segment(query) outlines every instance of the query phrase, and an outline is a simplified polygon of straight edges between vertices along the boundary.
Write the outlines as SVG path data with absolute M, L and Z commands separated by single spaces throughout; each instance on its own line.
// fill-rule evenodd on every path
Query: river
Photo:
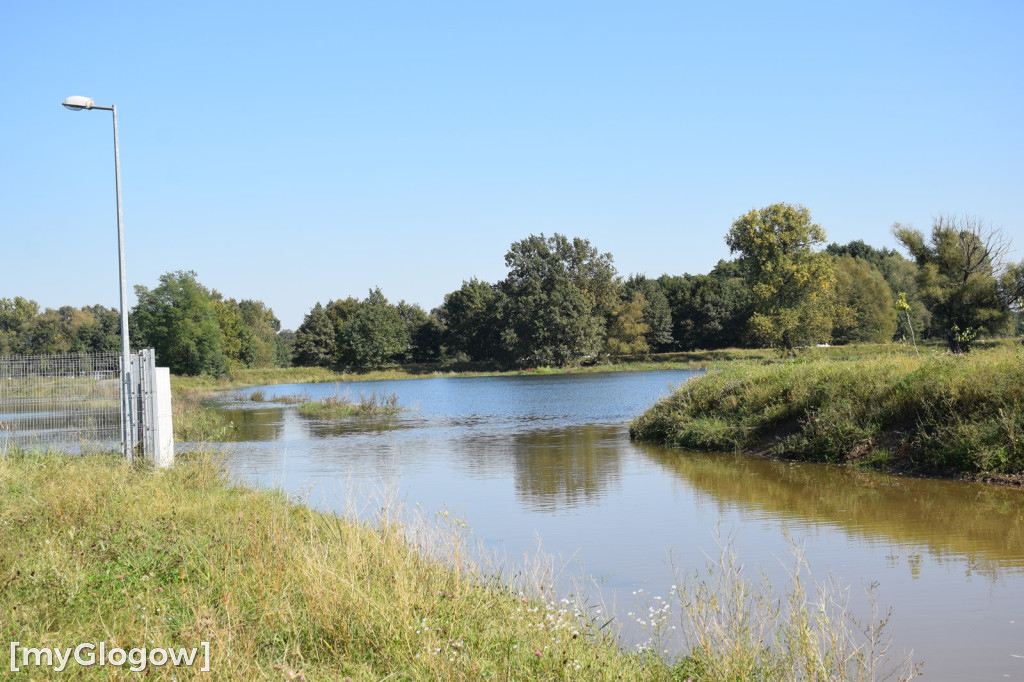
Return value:
M 848 588 L 853 610 L 867 613 L 866 586 L 877 582 L 876 597 L 883 611 L 891 607 L 895 651 L 912 650 L 927 679 L 1024 679 L 1024 491 L 951 481 L 896 477 L 826 465 L 766 461 L 722 453 L 696 453 L 630 443 L 627 423 L 693 373 L 686 371 L 643 372 L 417 380 L 259 387 L 266 397 L 303 394 L 311 398 L 397 394 L 406 411 L 389 418 L 307 419 L 293 406 L 246 400 L 255 389 L 244 389 L 224 398 L 222 408 L 240 427 L 240 441 L 225 446 L 233 475 L 261 486 L 281 488 L 318 508 L 345 513 L 377 496 L 417 509 L 458 514 L 486 548 L 516 559 L 539 548 L 559 558 L 562 578 L 584 576 L 622 623 L 624 642 L 638 641 L 642 636 L 626 614 L 638 608 L 636 593 L 666 597 L 679 572 L 692 572 L 719 554 L 718 543 L 724 537 L 754 577 L 761 570 L 781 591 L 788 582 L 793 543 L 800 547 L 815 578 L 831 576 Z

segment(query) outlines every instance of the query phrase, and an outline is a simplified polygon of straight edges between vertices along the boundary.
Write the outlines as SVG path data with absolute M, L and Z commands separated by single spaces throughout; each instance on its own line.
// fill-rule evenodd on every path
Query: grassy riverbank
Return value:
M 502 369 L 493 363 L 475 362 L 439 362 L 410 364 L 363 372 L 341 372 L 319 367 L 301 367 L 254 369 L 235 369 L 220 377 L 202 376 L 174 376 L 172 381 L 175 388 L 208 390 L 279 384 L 322 383 L 416 379 L 439 377 L 523 376 L 537 375 L 702 368 L 716 362 L 744 359 L 766 359 L 778 355 L 775 351 L 764 349 L 721 349 L 721 350 L 668 353 L 634 358 L 623 358 L 612 361 L 574 367 L 541 367 L 511 370 Z
M 1006 345 L 958 356 L 926 350 L 919 357 L 905 352 L 870 355 L 843 360 L 813 357 L 765 364 L 745 362 L 723 364 L 706 375 L 689 382 L 634 421 L 629 432 L 637 440 L 700 449 L 762 453 L 782 458 L 862 464 L 899 472 L 1020 480 L 1024 472 L 1024 350 Z
M 550 596 L 550 565 L 542 562 L 496 579 L 484 577 L 493 571 L 477 563 L 459 523 L 398 524 L 386 509 L 373 525 L 315 512 L 276 493 L 230 485 L 210 458 L 200 457 L 159 472 L 109 456 L 9 455 L 0 458 L 0 484 L 7 493 L 0 515 L 0 638 L 34 648 L 106 643 L 106 648 L 197 647 L 209 641 L 211 672 L 151 666 L 146 674 L 158 679 L 256 680 L 604 680 L 867 679 L 890 669 L 880 620 L 862 641 L 831 587 L 808 583 L 798 572 L 782 596 L 768 584 L 748 582 L 727 547 L 721 562 L 706 566 L 706 578 L 681 580 L 679 593 L 653 600 L 644 618 L 656 652 L 671 634 L 672 607 L 680 608 L 690 655 L 671 664 L 648 649 L 625 651 L 618 646 L 612 626 L 598 608 Z M 69 672 L 77 679 L 110 679 L 128 674 L 127 668 L 79 667 L 73 661 Z M 891 669 L 897 679 L 913 678 L 916 668 L 904 660 Z M 49 677 L 43 669 L 33 669 L 28 677 Z
M 7 491 L 0 521 L 0 638 L 36 648 L 105 641 L 108 647 L 195 647 L 210 641 L 212 675 L 203 679 L 367 680 L 396 675 L 401 679 L 668 679 L 668 667 L 654 657 L 624 653 L 589 614 L 577 615 L 568 604 L 547 602 L 538 594 L 489 583 L 472 565 L 454 533 L 438 535 L 440 544 L 419 552 L 410 547 L 411 531 L 384 518 L 376 527 L 317 513 L 275 494 L 228 485 L 209 461 L 186 462 L 159 473 L 106 457 L 0 457 L 0 485 Z M 110 679 L 112 670 L 78 668 L 74 673 L 88 679 Z M 428 558 L 429 553 L 452 557 L 451 564 Z M 166 678 L 175 671 L 161 668 L 159 677 Z
M 679 369 L 704 369 L 734 362 L 770 362 L 779 360 L 778 351 L 769 349 L 730 349 L 658 354 L 641 358 L 623 358 L 616 362 L 600 363 L 584 367 L 556 368 L 546 367 L 501 371 L 485 363 L 460 362 L 426 363 L 360 373 L 342 373 L 323 368 L 300 367 L 260 369 L 237 369 L 221 377 L 174 375 L 172 379 L 175 439 L 181 441 L 211 443 L 230 440 L 235 426 L 220 413 L 207 406 L 209 396 L 228 389 L 267 385 L 419 379 L 442 377 L 524 376 L 631 371 L 649 371 Z M 847 346 L 802 349 L 804 357 L 842 360 L 876 356 L 880 354 L 897 355 L 914 353 L 910 346 L 887 344 L 859 344 Z M 333 417 L 346 416 L 343 410 L 334 412 Z

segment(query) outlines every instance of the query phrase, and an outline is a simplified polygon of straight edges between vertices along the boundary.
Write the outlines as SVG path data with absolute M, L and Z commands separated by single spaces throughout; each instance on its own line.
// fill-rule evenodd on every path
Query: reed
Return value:
M 375 392 L 368 395 L 360 395 L 357 402 L 353 402 L 348 396 L 342 395 L 331 396 L 321 400 L 303 402 L 298 405 L 299 413 L 306 417 L 324 419 L 334 419 L 353 416 L 374 417 L 391 416 L 404 410 L 399 406 L 399 399 L 396 393 L 378 396 Z

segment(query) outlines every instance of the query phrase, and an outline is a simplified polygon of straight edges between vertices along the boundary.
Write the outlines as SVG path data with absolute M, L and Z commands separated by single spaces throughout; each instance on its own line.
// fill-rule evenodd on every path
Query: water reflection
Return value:
M 619 452 L 621 429 L 607 426 L 582 426 L 573 428 L 540 431 L 517 434 L 510 445 L 515 474 L 516 496 L 532 509 L 538 511 L 550 511 L 596 504 L 605 496 L 608 488 L 619 483 L 621 468 Z
M 219 411 L 236 427 L 229 435 L 230 439 L 237 442 L 256 441 L 274 441 L 280 438 L 282 431 L 282 408 L 267 407 L 249 408 L 236 408 L 223 408 Z
M 767 461 L 735 455 L 700 453 L 646 446 L 640 448 L 648 458 L 725 507 L 742 507 L 746 512 L 772 518 L 787 518 L 805 524 L 828 524 L 872 544 L 894 542 L 903 546 L 925 546 L 935 559 L 967 559 L 967 571 L 994 575 L 997 569 L 1024 570 L 1024 512 L 1021 491 L 956 481 L 902 478 L 837 466 Z M 921 560 L 909 558 L 912 573 L 920 574 Z

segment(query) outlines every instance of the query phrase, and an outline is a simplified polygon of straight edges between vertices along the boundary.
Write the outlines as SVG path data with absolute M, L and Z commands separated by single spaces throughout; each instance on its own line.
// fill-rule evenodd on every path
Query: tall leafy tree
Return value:
M 917 265 L 895 250 L 887 248 L 879 249 L 867 244 L 862 240 L 856 240 L 843 245 L 833 243 L 826 248 L 826 252 L 836 257 L 849 256 L 866 262 L 880 271 L 893 295 L 893 302 L 902 292 L 904 304 L 910 309 L 897 316 L 896 337 L 907 339 L 918 336 L 927 336 L 932 335 L 931 323 L 932 315 L 920 297 L 919 286 L 917 281 L 918 269 Z
M 631 294 L 624 292 L 625 296 L 615 306 L 609 315 L 605 351 L 608 355 L 615 356 L 647 354 L 650 349 L 646 338 L 649 328 L 644 318 L 644 312 L 649 304 L 641 291 L 635 291 Z
M 26 327 L 23 332 L 23 344 L 26 351 L 33 354 L 56 354 L 70 352 L 72 345 L 72 339 L 59 312 L 52 309 L 48 309 L 41 314 L 36 316 Z
M 260 300 L 244 299 L 237 303 L 242 322 L 242 330 L 240 353 L 240 359 L 248 367 L 270 367 L 277 364 L 278 343 L 276 337 L 282 325 L 271 309 Z
M 1024 261 L 1008 265 L 1000 279 L 1000 284 L 1001 296 L 1004 302 L 1011 308 L 1019 312 L 1024 305 Z
M 138 303 L 132 313 L 140 337 L 138 345 L 154 347 L 158 362 L 167 366 L 176 374 L 209 374 L 218 375 L 227 370 L 227 359 L 224 352 L 224 342 L 217 316 L 212 292 L 198 282 L 194 271 L 179 271 L 162 275 L 158 286 L 152 290 L 140 285 L 135 287 Z
M 921 297 L 931 310 L 936 324 L 944 332 L 949 348 L 955 352 L 969 351 L 969 340 L 978 332 L 998 333 L 1007 330 L 1010 315 L 1009 307 L 1000 290 L 999 279 L 1003 272 L 1003 258 L 1009 250 L 1009 242 L 1001 232 L 985 224 L 983 220 L 967 216 L 960 218 L 943 215 L 934 220 L 929 240 L 920 231 L 897 223 L 893 229 L 896 238 L 919 265 L 917 280 Z
M 752 312 L 752 297 L 748 285 L 735 261 L 720 261 L 710 273 L 704 275 L 662 276 L 659 280 L 669 292 L 673 323 L 673 334 L 677 347 L 685 350 L 708 349 L 742 346 L 747 344 L 747 325 Z
M 352 315 L 358 310 L 362 303 L 359 299 L 350 296 L 343 299 L 331 300 L 325 307 L 325 311 L 332 322 L 336 330 Z
M 815 249 L 826 241 L 824 228 L 812 221 L 809 210 L 800 205 L 779 203 L 751 211 L 735 220 L 726 237 L 731 252 L 739 255 L 739 263 L 754 298 L 754 311 L 749 323 L 749 330 L 754 340 L 767 345 L 780 346 L 791 352 L 796 345 L 830 340 L 834 304 L 831 299 L 834 279 L 831 257 Z
M 244 331 L 244 325 L 237 303 L 234 299 L 224 300 L 219 292 L 212 291 L 213 306 L 221 332 L 223 341 L 223 350 L 229 369 L 246 365 L 241 357 L 242 338 Z
M 433 314 L 429 314 L 417 304 L 410 304 L 402 300 L 395 307 L 402 321 L 406 328 L 409 344 L 403 360 L 413 362 L 424 362 L 436 360 L 440 357 L 441 347 L 441 330 L 439 322 Z
M 294 361 L 294 349 L 296 332 L 289 329 L 279 331 L 275 338 L 275 364 L 279 367 L 289 367 L 293 365 Z
M 120 350 L 120 314 L 117 309 L 96 304 L 92 306 L 85 306 L 80 310 L 89 320 L 77 329 L 76 336 L 72 352 L 86 352 L 103 351 L 112 352 Z
M 641 294 L 646 302 L 643 311 L 643 323 L 648 327 L 644 338 L 650 350 L 656 352 L 666 352 L 673 349 L 673 341 L 672 331 L 673 327 L 671 309 L 667 298 L 658 281 L 650 279 L 642 275 L 630 275 L 625 284 L 625 290 L 628 295 L 636 293 Z
M 466 358 L 479 361 L 499 358 L 501 354 L 501 324 L 499 317 L 500 301 L 503 296 L 497 287 L 472 277 L 458 289 L 445 295 L 443 304 L 437 309 L 437 317 L 442 328 L 442 341 L 448 355 L 455 358 Z
M 39 313 L 39 304 L 35 301 L 18 296 L 13 298 L 0 298 L 0 355 L 21 354 L 30 352 L 26 334 L 30 325 Z
M 596 355 L 603 347 L 607 315 L 615 307 L 617 278 L 611 254 L 602 254 L 585 239 L 569 239 L 560 233 L 546 239 L 542 233 L 513 243 L 505 258 L 509 273 L 499 286 L 505 295 L 501 314 L 505 327 L 502 334 L 503 347 L 512 363 L 519 366 L 562 366 L 576 364 L 586 357 Z
M 370 290 L 369 295 L 351 315 L 337 329 L 337 354 L 338 365 L 362 370 L 376 368 L 399 361 L 409 349 L 410 342 L 408 330 L 397 309 L 387 301 L 380 289 Z
M 866 260 L 849 256 L 843 256 L 835 260 L 837 314 L 834 321 L 833 338 L 836 343 L 870 342 L 879 343 L 891 341 L 897 327 L 897 314 L 892 293 L 879 269 Z
M 318 301 L 308 314 L 304 318 L 303 322 L 295 332 L 293 350 L 294 363 L 301 366 L 329 367 L 334 364 L 337 353 L 336 328 L 334 324 L 323 306 Z

